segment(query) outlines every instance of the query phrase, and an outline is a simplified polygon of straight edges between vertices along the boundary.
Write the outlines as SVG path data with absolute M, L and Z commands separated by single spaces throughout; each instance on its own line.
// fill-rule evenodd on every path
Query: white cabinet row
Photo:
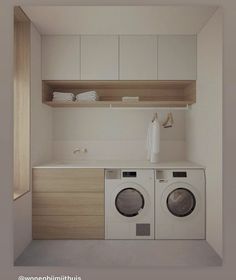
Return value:
M 152 35 L 124 35 L 120 36 L 112 35 L 100 35 L 60 36 L 51 35 L 42 37 L 42 79 L 45 80 L 196 80 L 196 36 L 192 35 L 162 35 L 158 36 Z

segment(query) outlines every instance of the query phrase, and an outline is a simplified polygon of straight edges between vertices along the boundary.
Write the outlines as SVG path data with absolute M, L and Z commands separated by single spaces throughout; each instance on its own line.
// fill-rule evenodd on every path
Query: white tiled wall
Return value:
M 146 160 L 146 138 L 148 125 L 156 111 L 152 110 L 121 109 L 117 110 L 109 109 L 55 108 L 53 111 L 53 158 L 56 160 L 68 160 L 91 159 Z M 173 128 L 161 129 L 161 152 L 160 156 L 161 160 L 183 160 L 185 157 L 185 111 L 172 111 L 174 118 L 174 124 Z M 85 154 L 73 154 L 73 150 L 79 147 L 86 148 L 89 152 Z M 160 121 L 164 121 L 169 111 L 160 110 L 159 114 Z

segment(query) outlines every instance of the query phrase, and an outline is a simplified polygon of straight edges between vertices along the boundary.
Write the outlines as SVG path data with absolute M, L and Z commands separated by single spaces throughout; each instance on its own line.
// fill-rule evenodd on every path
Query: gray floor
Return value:
M 99 268 L 126 267 L 146 267 L 169 266 L 217 266 L 221 265 L 221 259 L 209 245 L 206 241 L 198 240 L 122 240 L 108 240 L 104 241 L 86 240 L 34 240 L 26 249 L 20 257 L 16 260 L 15 265 L 20 266 L 77 266 L 87 268 L 95 267 Z

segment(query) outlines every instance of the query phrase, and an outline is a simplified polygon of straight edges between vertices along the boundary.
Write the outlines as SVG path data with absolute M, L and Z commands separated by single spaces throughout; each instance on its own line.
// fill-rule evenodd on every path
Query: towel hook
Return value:
M 172 114 L 173 113 L 169 112 L 166 119 L 162 124 L 162 125 L 164 128 L 168 128 L 172 127 L 174 123 L 174 119 Z M 153 122 L 158 119 L 158 115 L 156 112 L 153 117 L 152 122 Z
M 163 127 L 165 128 L 169 128 L 173 126 L 174 122 L 173 116 L 171 112 L 169 112 L 166 119 L 162 124 Z
M 152 122 L 153 122 L 158 119 L 158 114 L 156 112 L 153 117 Z

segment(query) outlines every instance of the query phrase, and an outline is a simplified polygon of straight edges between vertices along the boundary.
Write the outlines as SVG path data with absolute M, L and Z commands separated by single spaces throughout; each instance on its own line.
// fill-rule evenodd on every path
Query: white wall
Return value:
M 52 109 L 48 106 L 42 103 L 42 91 L 41 68 L 41 37 L 39 33 L 32 24 L 31 41 L 31 99 L 31 160 L 32 166 L 39 163 L 51 160 L 52 156 Z
M 82 6 L 69 6 L 70 4 L 59 6 L 52 6 L 48 5 L 42 6 L 38 6 L 32 5 L 23 7 L 26 13 L 38 28 L 41 34 L 56 34 L 61 35 L 88 34 L 92 35 L 97 34 L 111 35 L 116 34 L 124 34 L 128 35 L 133 34 L 144 34 L 148 35 L 153 34 L 179 34 L 193 34 L 197 33 L 207 20 L 214 12 L 216 6 L 169 6 L 168 4 L 160 6 L 150 5 L 152 6 L 132 6 L 126 1 L 124 6 L 116 5 L 111 7 L 111 1 L 107 1 L 108 5 L 90 7 L 85 0 L 86 5 Z
M 187 158 L 192 161 L 199 163 L 206 166 L 206 177 L 207 181 L 206 196 L 207 209 L 206 218 L 207 222 L 206 237 L 211 246 L 216 250 L 218 254 L 222 256 L 222 66 L 222 48 L 223 44 L 222 29 L 222 11 L 219 9 L 200 32 L 198 35 L 197 52 L 197 62 L 198 66 L 197 73 L 197 102 L 187 114 Z
M 146 160 L 146 151 L 145 149 L 148 124 L 152 120 L 154 112 L 158 112 L 158 110 L 132 109 L 112 109 L 64 108 L 55 108 L 53 111 L 53 158 L 57 160 L 96 159 L 115 159 L 119 160 L 123 159 L 132 160 Z M 161 160 L 183 160 L 185 157 L 185 111 L 173 110 L 174 122 L 173 128 L 161 128 L 161 152 L 160 156 Z M 79 146 L 88 149 L 88 154 L 79 154 L 73 155 L 73 150 Z M 160 120 L 164 121 L 169 111 L 160 110 L 159 115 Z
M 52 141 L 52 110 L 47 106 L 42 104 L 41 97 L 42 99 L 41 80 L 41 37 L 33 25 L 31 25 L 31 162 L 32 166 L 36 164 L 50 160 L 52 155 L 52 151 L 51 147 Z M 14 259 L 16 259 L 22 252 L 32 239 L 32 191 L 24 195 L 13 202 L 14 226 Z

